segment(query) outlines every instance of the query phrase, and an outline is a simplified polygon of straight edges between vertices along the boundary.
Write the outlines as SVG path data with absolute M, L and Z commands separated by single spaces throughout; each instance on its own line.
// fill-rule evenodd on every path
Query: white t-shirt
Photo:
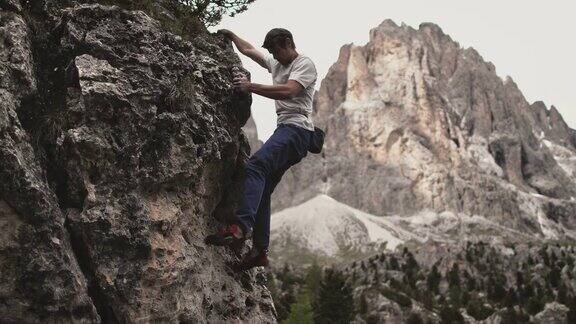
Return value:
M 279 100 L 275 100 L 276 112 L 278 117 L 277 124 L 291 124 L 313 131 L 314 126 L 310 116 L 313 110 L 312 106 L 317 76 L 317 72 L 314 64 L 309 57 L 299 54 L 288 66 L 284 66 L 271 56 L 266 56 L 266 63 L 269 71 L 272 75 L 274 85 L 279 84 L 285 84 L 289 80 L 294 80 L 301 84 L 304 89 L 291 99 Z

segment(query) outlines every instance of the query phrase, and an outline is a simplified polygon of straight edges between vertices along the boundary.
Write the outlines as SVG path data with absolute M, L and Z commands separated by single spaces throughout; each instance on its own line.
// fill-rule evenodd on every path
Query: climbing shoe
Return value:
M 239 272 L 248 270 L 252 268 L 261 266 L 265 267 L 269 267 L 268 252 L 266 249 L 262 249 L 252 248 L 244 257 L 241 261 L 233 265 L 234 271 Z
M 230 224 L 224 226 L 220 228 L 216 234 L 208 235 L 205 239 L 205 243 L 210 245 L 221 246 L 228 246 L 232 247 L 242 245 L 246 239 L 245 235 L 239 225 L 235 224 Z

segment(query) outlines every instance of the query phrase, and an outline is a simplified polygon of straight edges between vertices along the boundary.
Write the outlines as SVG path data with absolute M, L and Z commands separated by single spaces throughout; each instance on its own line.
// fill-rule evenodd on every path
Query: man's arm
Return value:
M 288 82 L 284 84 L 274 85 L 267 85 L 252 83 L 244 76 L 234 78 L 234 85 L 238 88 L 243 91 L 248 91 L 271 99 L 280 100 L 290 99 L 297 95 L 301 91 L 303 90 L 303 86 L 295 80 L 288 80 Z
M 239 37 L 231 31 L 226 29 L 221 29 L 217 31 L 223 34 L 233 42 L 239 51 L 243 54 L 247 56 L 264 68 L 268 70 L 268 68 L 264 54 L 263 54 L 255 48 L 254 49 L 253 45 Z
M 279 85 L 265 85 L 254 83 L 249 83 L 247 90 L 251 92 L 271 99 L 280 100 L 290 99 L 297 95 L 304 88 L 299 83 L 293 80 L 289 80 L 287 83 Z

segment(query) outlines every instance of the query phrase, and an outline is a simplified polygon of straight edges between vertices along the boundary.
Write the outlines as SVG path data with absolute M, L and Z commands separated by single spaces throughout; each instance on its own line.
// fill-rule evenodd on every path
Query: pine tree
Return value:
M 309 294 L 306 290 L 303 293 L 299 294 L 297 298 L 295 303 L 291 306 L 291 310 L 288 318 L 281 324 L 313 324 L 313 313 Z
M 320 284 L 317 301 L 313 304 L 314 319 L 315 323 L 323 324 L 324 323 L 348 323 L 352 320 L 354 311 L 353 304 L 352 290 L 346 282 L 344 275 L 340 272 L 330 269 L 325 274 Z
M 446 304 L 441 308 L 440 313 L 440 315 L 443 324 L 444 323 L 448 324 L 459 323 L 464 323 L 464 319 L 460 312 L 456 309 Z
M 524 283 L 524 279 L 523 275 L 521 271 L 517 271 L 516 274 L 516 284 L 519 289 Z
M 561 279 L 561 272 L 559 268 L 554 264 L 553 263 L 552 268 L 548 276 L 548 283 L 549 283 L 551 287 L 556 288 L 559 286 Z
M 477 289 L 477 285 L 476 281 L 472 276 L 466 269 L 464 272 L 464 276 L 466 280 L 466 286 L 467 290 L 471 292 Z
M 514 288 L 512 287 L 510 287 L 506 293 L 506 295 L 504 299 L 504 305 L 508 307 L 512 307 L 518 304 L 518 296 Z
M 437 268 L 436 264 L 434 264 L 432 268 L 427 277 L 427 289 L 435 294 L 439 294 L 439 285 L 442 277 Z
M 459 266 L 456 261 L 447 275 L 447 279 L 449 283 L 449 293 L 451 302 L 454 307 L 459 308 L 461 305 L 461 289 L 460 285 Z
M 565 283 L 563 282 L 561 282 L 559 287 L 558 290 L 557 297 L 557 301 L 562 304 L 567 305 L 568 303 L 568 290 Z
M 511 307 L 507 307 L 505 311 L 501 314 L 501 322 L 504 323 L 518 323 L 519 319 L 518 313 L 517 313 L 515 309 Z
M 286 308 L 286 305 L 282 301 L 281 294 L 278 288 L 276 283 L 276 279 L 273 277 L 272 273 L 268 272 L 267 275 L 267 286 L 269 290 L 277 312 L 278 320 L 282 320 L 287 318 L 289 313 L 289 308 Z
M 473 297 L 468 303 L 466 310 L 468 314 L 477 320 L 481 321 L 484 320 L 490 316 L 494 313 L 493 309 L 485 306 L 484 301 L 476 297 Z
M 405 248 L 405 254 L 407 258 L 406 262 L 402 267 L 402 269 L 405 275 L 406 281 L 411 288 L 415 289 L 416 287 L 416 276 L 418 272 L 419 268 L 419 266 L 412 253 L 411 253 Z
M 543 259 L 543 261 L 546 266 L 550 266 L 550 261 L 546 247 L 542 247 L 539 252 L 540 255 Z
M 452 267 L 448 274 L 447 279 L 451 287 L 460 287 L 459 267 L 458 263 L 455 262 Z
M 423 303 L 425 308 L 431 311 L 434 307 L 434 296 L 430 290 L 426 290 L 423 294 L 422 299 L 422 303 Z
M 389 266 L 391 270 L 399 270 L 399 266 L 397 258 L 393 255 L 390 258 L 390 264 Z
M 527 303 L 526 308 L 529 314 L 534 315 L 538 313 L 543 310 L 545 305 L 543 300 L 536 296 L 534 296 L 529 299 Z
M 569 312 L 567 314 L 567 323 L 576 323 L 576 297 L 575 297 L 571 295 L 568 297 L 568 301 L 566 306 L 569 308 Z
M 305 280 L 306 286 L 310 293 L 310 297 L 313 303 L 318 295 L 321 279 L 322 281 L 322 270 L 315 260 L 309 269 L 308 269 Z
M 420 315 L 418 313 L 412 312 L 408 317 L 406 321 L 406 324 L 424 324 L 424 322 Z
M 386 257 L 384 253 L 382 253 L 379 257 L 379 259 L 380 263 L 384 263 L 386 259 Z

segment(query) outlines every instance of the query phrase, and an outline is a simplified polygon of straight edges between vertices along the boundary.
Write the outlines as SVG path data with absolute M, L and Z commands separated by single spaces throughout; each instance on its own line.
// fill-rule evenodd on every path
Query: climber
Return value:
M 268 50 L 271 55 L 266 56 L 252 45 L 229 30 L 223 29 L 218 31 L 233 42 L 239 51 L 253 60 L 272 74 L 273 85 L 264 85 L 250 82 L 244 75 L 236 75 L 233 82 L 237 89 L 274 99 L 277 116 L 277 127 L 271 136 L 258 151 L 251 156 L 247 164 L 243 198 L 236 213 L 237 223 L 229 224 L 220 229 L 217 234 L 209 235 L 206 239 L 206 243 L 214 245 L 235 247 L 242 246 L 247 238 L 252 237 L 252 248 L 234 268 L 239 272 L 258 266 L 268 266 L 268 253 L 270 230 L 270 202 L 271 194 L 286 170 L 306 156 L 309 149 L 314 152 L 313 144 L 321 137 L 323 143 L 323 133 L 317 128 L 315 137 L 315 128 L 311 119 L 313 94 L 317 76 L 315 65 L 310 58 L 297 52 L 292 35 L 288 30 L 281 28 L 274 28 L 267 33 L 262 47 Z

